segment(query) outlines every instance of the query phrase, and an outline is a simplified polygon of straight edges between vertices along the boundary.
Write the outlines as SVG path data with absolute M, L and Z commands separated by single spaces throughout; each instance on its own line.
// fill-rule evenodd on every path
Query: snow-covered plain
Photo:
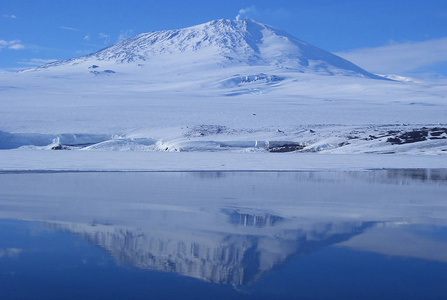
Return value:
M 412 154 L 406 159 L 413 160 L 413 155 L 447 155 L 447 85 L 439 83 L 394 81 L 380 78 L 338 57 L 299 40 L 279 30 L 251 20 L 218 20 L 190 28 L 142 34 L 88 56 L 54 63 L 22 72 L 0 73 L 0 170 L 14 170 L 13 160 L 17 162 L 17 169 L 52 169 L 51 163 L 44 167 L 40 162 L 64 156 L 59 165 L 62 169 L 91 169 L 77 165 L 76 160 L 85 162 L 100 157 L 120 157 L 116 152 L 151 152 L 160 161 L 182 161 L 183 156 L 159 155 L 154 152 L 197 152 L 195 157 L 204 152 L 212 152 L 217 158 L 222 151 L 233 153 L 222 164 L 226 165 L 235 160 L 240 162 L 238 169 L 299 169 L 299 167 L 266 167 L 279 159 L 272 152 L 294 152 L 278 160 L 293 161 L 303 153 L 338 154 Z M 247 153 L 262 152 L 261 166 L 253 167 L 243 165 Z M 71 150 L 62 155 L 42 150 Z M 110 169 L 105 161 L 103 165 L 92 162 L 99 169 Z M 140 154 L 128 153 L 126 159 L 131 160 Z M 401 167 L 415 167 L 412 163 L 401 163 Z M 351 161 L 361 162 L 365 156 L 358 156 Z M 330 156 L 336 165 L 340 156 Z M 95 151 L 102 154 L 80 154 Z M 208 169 L 220 169 L 208 164 Z M 424 158 L 431 165 L 431 158 Z

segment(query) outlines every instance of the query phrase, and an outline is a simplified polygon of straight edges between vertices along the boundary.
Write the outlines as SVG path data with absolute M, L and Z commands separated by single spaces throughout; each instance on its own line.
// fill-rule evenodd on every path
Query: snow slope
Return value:
M 101 63 L 132 63 L 132 65 L 158 67 L 166 73 L 194 72 L 198 69 L 212 71 L 217 68 L 239 66 L 267 66 L 299 72 L 309 72 L 332 75 L 338 74 L 376 78 L 381 78 L 368 72 L 342 58 L 306 43 L 280 30 L 253 20 L 228 20 L 222 19 L 183 29 L 144 33 L 120 42 L 112 46 L 87 56 L 48 64 L 37 69 L 42 69 L 80 65 L 87 65 L 93 74 L 113 74 L 113 70 L 105 71 L 100 69 Z
M 273 152 L 362 153 L 447 154 L 447 86 L 441 83 L 403 82 L 382 79 L 334 55 L 312 46 L 268 25 L 249 20 L 218 20 L 185 29 L 147 33 L 139 35 L 87 56 L 53 63 L 14 74 L 6 73 L 0 74 L 0 149 L 53 150 L 110 151 L 190 151 Z

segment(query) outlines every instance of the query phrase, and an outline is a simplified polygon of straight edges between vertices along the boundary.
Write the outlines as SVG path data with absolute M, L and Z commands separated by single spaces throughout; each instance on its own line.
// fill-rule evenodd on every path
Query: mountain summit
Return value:
M 118 64 L 130 63 L 140 66 L 150 66 L 152 70 L 159 68 L 165 72 L 171 70 L 176 73 L 179 69 L 193 71 L 214 70 L 218 68 L 241 67 L 259 67 L 278 68 L 286 71 L 310 73 L 315 73 L 325 75 L 342 75 L 378 78 L 378 76 L 372 74 L 344 59 L 300 40 L 280 30 L 265 24 L 250 19 L 240 20 L 232 20 L 222 19 L 183 29 L 152 32 L 140 34 L 92 54 L 82 57 L 52 63 L 39 68 L 47 68 L 57 66 L 75 65 L 87 63 L 91 67 L 103 62 Z

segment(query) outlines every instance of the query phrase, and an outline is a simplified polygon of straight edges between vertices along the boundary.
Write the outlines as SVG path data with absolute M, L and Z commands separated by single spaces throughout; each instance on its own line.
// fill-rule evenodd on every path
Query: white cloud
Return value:
M 21 42 L 20 40 L 14 40 L 8 41 L 4 40 L 0 40 L 0 50 L 3 49 L 18 50 L 25 49 L 25 47 Z
M 110 41 L 110 36 L 101 32 L 98 36 L 99 36 L 99 38 L 104 40 L 104 44 L 108 44 Z
M 9 15 L 8 14 L 4 14 L 3 16 L 4 18 L 17 19 L 17 16 L 13 14 Z
M 134 30 L 124 30 L 122 31 L 121 31 L 119 36 L 118 38 L 118 42 L 124 40 L 133 36 L 134 36 Z
M 81 30 L 76 28 L 64 26 L 60 26 L 61 29 L 72 31 L 79 31 Z
M 47 59 L 33 58 L 31 59 L 18 62 L 19 64 L 31 66 L 38 66 L 50 63 L 58 60 L 56 59 Z
M 86 41 L 89 41 L 90 40 L 90 36 L 89 35 L 85 35 L 83 39 Z
M 269 9 L 258 9 L 254 6 L 248 6 L 250 7 L 243 8 L 239 10 L 238 15 L 234 18 L 237 20 L 243 19 L 268 20 L 282 20 L 290 17 L 291 16 L 290 12 L 282 8 L 274 9 L 275 10 Z
M 435 39 L 420 42 L 415 42 L 395 43 L 381 47 L 356 49 L 348 51 L 336 53 L 338 55 L 348 60 L 373 73 L 390 74 L 405 74 L 417 71 L 419 69 L 434 66 L 437 64 L 447 62 L 447 38 Z
M 257 14 L 257 10 L 255 6 L 251 6 L 249 7 L 243 8 L 239 10 L 238 15 L 234 18 L 237 20 L 249 18 L 250 14 L 252 17 Z
M 17 43 L 18 44 L 14 44 L 8 47 L 8 49 L 14 50 L 18 50 L 25 49 L 24 45 Z

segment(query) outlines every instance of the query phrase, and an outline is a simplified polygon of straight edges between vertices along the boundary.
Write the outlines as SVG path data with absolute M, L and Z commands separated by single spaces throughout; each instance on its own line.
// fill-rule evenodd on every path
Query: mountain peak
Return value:
M 181 65 L 183 68 L 201 66 L 209 69 L 247 66 L 261 66 L 299 72 L 332 75 L 336 74 L 374 78 L 378 77 L 335 55 L 313 46 L 294 37 L 281 30 L 251 19 L 230 20 L 226 19 L 220 19 L 182 29 L 143 33 L 120 42 L 107 48 L 84 57 L 53 63 L 44 67 L 61 65 L 85 63 L 92 65 L 100 61 L 105 61 L 119 64 L 124 63 L 133 63 L 166 69 L 175 68 Z

